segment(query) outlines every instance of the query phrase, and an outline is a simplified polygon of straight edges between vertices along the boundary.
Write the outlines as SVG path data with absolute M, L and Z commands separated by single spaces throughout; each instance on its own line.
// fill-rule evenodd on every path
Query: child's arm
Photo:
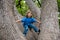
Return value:
M 42 22 L 38 20 L 36 21 L 40 24 Z
M 18 20 L 16 22 L 18 23 L 22 21 Z

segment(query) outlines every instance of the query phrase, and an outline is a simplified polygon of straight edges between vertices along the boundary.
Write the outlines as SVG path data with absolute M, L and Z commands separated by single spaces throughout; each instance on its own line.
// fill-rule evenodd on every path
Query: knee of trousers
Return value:
M 24 29 L 27 31 L 28 31 L 28 28 Z

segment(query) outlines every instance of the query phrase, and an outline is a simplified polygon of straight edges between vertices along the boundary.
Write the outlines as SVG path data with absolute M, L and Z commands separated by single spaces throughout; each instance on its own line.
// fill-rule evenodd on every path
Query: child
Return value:
M 34 25 L 32 24 L 35 22 L 41 23 L 41 22 L 32 17 L 32 15 L 31 11 L 27 11 L 27 13 L 25 17 L 23 18 L 21 19 L 23 20 L 18 20 L 15 22 L 22 22 L 23 24 L 24 30 L 23 34 L 26 36 L 27 33 L 29 28 L 32 29 L 30 28 L 34 29 L 35 32 L 39 33 L 41 31 Z

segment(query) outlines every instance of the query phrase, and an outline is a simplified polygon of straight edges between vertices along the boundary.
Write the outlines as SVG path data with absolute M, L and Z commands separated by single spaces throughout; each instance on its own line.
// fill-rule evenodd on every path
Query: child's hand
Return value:
M 39 25 L 41 22 L 42 21 L 39 21 Z
M 17 23 L 21 21 L 19 20 L 16 21 Z
M 42 22 L 38 20 L 36 21 L 40 24 Z

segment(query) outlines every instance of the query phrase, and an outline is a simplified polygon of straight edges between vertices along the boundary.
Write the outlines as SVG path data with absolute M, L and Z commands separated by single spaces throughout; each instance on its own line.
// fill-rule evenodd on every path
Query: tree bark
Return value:
M 13 7 L 14 3 L 14 0 L 0 0 L 0 40 L 26 40 L 23 36 L 23 35 L 17 26 L 13 15 L 14 11 L 13 12 L 14 8 L 14 5 Z
M 13 15 L 15 20 L 20 20 L 24 17 L 20 14 L 19 13 L 15 5 L 14 6 L 14 11 Z M 22 23 L 16 23 L 21 32 L 23 33 L 23 28 L 24 30 Z
M 59 31 L 58 18 L 58 13 L 57 0 L 42 0 L 42 3 L 41 8 L 42 6 L 41 13 L 41 23 L 42 21 L 41 28 L 41 32 L 39 36 L 38 40 L 57 40 L 58 35 Z

